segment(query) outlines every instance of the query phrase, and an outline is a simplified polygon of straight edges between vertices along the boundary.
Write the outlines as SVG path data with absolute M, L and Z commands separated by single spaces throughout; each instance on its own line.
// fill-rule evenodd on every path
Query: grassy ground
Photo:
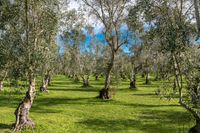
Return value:
M 45 94 L 38 93 L 36 99 L 30 112 L 30 115 L 36 124 L 36 128 L 33 130 L 28 129 L 21 131 L 24 133 L 111 133 L 109 132 L 116 133 L 185 133 L 194 124 L 191 115 L 184 109 L 178 105 L 177 99 L 169 101 L 165 99 L 160 99 L 160 97 L 156 96 L 154 92 L 159 84 L 159 82 L 153 82 L 152 85 L 144 85 L 144 79 L 139 79 L 137 83 L 138 87 L 138 91 L 128 90 L 129 82 L 124 80 L 121 85 L 116 90 L 116 94 L 112 100 L 104 101 L 94 98 L 98 95 L 98 91 L 103 87 L 103 78 L 98 81 L 92 81 L 91 83 L 93 87 L 85 88 L 81 88 L 82 83 L 74 83 L 63 76 L 55 76 L 51 86 L 49 88 L 49 93 L 43 93 Z M 11 90 L 7 88 L 6 90 L 0 93 L 0 133 L 9 132 L 11 127 L 15 120 L 14 112 L 19 102 L 20 102 L 24 95 L 21 91 Z

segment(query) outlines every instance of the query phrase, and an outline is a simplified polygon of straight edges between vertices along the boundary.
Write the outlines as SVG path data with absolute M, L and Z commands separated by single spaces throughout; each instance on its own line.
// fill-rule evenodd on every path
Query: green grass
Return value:
M 123 81 L 119 87 L 115 87 L 115 97 L 111 100 L 103 101 L 99 99 L 96 99 L 98 92 L 103 86 L 103 77 L 98 81 L 91 80 L 92 87 L 86 88 L 81 88 L 82 83 L 75 83 L 63 76 L 55 76 L 51 86 L 49 88 L 49 93 L 38 93 L 30 112 L 30 116 L 36 124 L 36 128 L 32 130 L 30 129 L 26 129 L 21 132 L 26 133 L 111 133 L 109 132 L 116 133 L 184 133 L 188 132 L 189 128 L 193 126 L 194 122 L 191 115 L 179 105 L 177 99 L 170 100 L 160 98 L 159 96 L 155 95 L 155 91 L 160 84 L 157 80 L 150 85 L 144 85 L 144 79 L 139 79 L 137 83 L 138 85 L 138 90 L 134 91 L 128 89 L 129 85 L 129 81 Z M 14 112 L 19 102 L 20 102 L 24 95 L 25 90 L 21 91 L 11 90 L 7 87 L 6 90 L 0 93 L 0 133 L 9 132 L 15 120 Z

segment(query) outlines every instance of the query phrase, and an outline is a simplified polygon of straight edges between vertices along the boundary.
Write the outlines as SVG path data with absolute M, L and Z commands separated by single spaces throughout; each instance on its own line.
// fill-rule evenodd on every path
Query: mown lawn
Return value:
M 56 76 L 53 80 L 52 84 L 49 88 L 49 93 L 37 93 L 37 95 L 30 113 L 30 115 L 36 124 L 36 128 L 32 130 L 28 129 L 21 131 L 24 133 L 111 133 L 109 132 L 116 133 L 184 133 L 188 132 L 189 128 L 193 126 L 194 122 L 190 114 L 184 109 L 178 105 L 177 99 L 170 100 L 162 99 L 159 96 L 155 95 L 155 91 L 160 82 L 155 81 L 150 85 L 144 85 L 144 79 L 139 79 L 137 83 L 138 85 L 138 90 L 134 91 L 128 89 L 129 83 L 128 81 L 123 81 L 120 86 L 115 86 L 115 95 L 113 100 L 105 101 L 96 98 L 98 92 L 103 86 L 103 78 L 98 81 L 91 80 L 92 87 L 86 88 L 82 88 L 80 83 L 74 83 L 73 81 L 62 76 Z M 6 90 L 0 93 L 0 133 L 4 133 L 11 132 L 11 127 L 15 120 L 14 112 L 18 104 L 24 96 L 23 91 L 17 91 L 12 89 L 6 88 Z

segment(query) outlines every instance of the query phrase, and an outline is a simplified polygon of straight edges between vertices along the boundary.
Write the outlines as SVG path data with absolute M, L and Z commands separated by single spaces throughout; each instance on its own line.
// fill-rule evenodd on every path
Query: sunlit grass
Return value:
M 144 85 L 144 79 L 139 77 L 137 84 L 139 88 L 135 91 L 128 89 L 130 83 L 124 79 L 120 85 L 114 85 L 115 95 L 112 100 L 103 101 L 99 99 L 96 99 L 98 92 L 103 86 L 103 77 L 96 81 L 93 78 L 91 82 L 91 87 L 83 88 L 81 83 L 76 83 L 64 76 L 57 76 L 53 78 L 52 86 L 49 87 L 49 93 L 38 93 L 35 100 L 32 108 L 30 112 L 30 116 L 36 124 L 36 128 L 23 130 L 22 132 L 26 133 L 30 132 L 37 133 L 108 133 L 110 132 L 117 133 L 181 133 L 188 132 L 189 128 L 193 126 L 193 121 L 191 115 L 179 105 L 177 99 L 168 100 L 166 99 L 160 99 L 160 96 L 155 95 L 155 91 L 160 84 L 158 81 L 153 81 L 151 85 Z M 0 93 L 0 132 L 11 132 L 11 127 L 15 120 L 14 112 L 18 104 L 24 96 L 25 90 L 20 91 L 6 88 L 6 90 Z M 39 91 L 39 86 L 36 87 Z

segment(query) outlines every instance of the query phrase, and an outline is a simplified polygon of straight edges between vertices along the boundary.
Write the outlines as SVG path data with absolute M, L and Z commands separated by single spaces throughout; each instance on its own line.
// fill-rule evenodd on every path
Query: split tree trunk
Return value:
M 3 82 L 4 81 L 0 80 L 0 91 L 4 90 L 3 89 Z
M 40 87 L 40 91 L 43 92 L 47 92 L 47 89 L 49 81 L 49 76 L 47 75 L 46 74 L 42 81 L 42 86 Z
M 105 99 L 103 100 L 107 99 L 111 99 L 110 88 L 110 81 L 111 71 L 113 67 L 114 63 L 115 56 L 115 52 L 112 52 L 112 55 L 110 63 L 109 63 L 107 68 L 105 81 L 104 86 L 105 87 L 101 90 L 100 90 L 99 94 L 99 98 L 101 99 Z
M 29 118 L 29 110 L 30 110 L 33 103 L 34 98 L 35 94 L 35 78 L 31 78 L 29 82 L 29 87 L 25 97 L 21 103 L 20 103 L 15 112 L 16 120 L 14 128 L 14 132 L 19 131 L 24 128 L 33 128 L 35 127 L 35 123 Z
M 90 82 L 89 84 L 90 79 L 90 75 L 89 74 L 85 80 L 85 76 L 83 75 L 82 74 L 83 86 L 83 87 L 87 87 L 90 86 Z

